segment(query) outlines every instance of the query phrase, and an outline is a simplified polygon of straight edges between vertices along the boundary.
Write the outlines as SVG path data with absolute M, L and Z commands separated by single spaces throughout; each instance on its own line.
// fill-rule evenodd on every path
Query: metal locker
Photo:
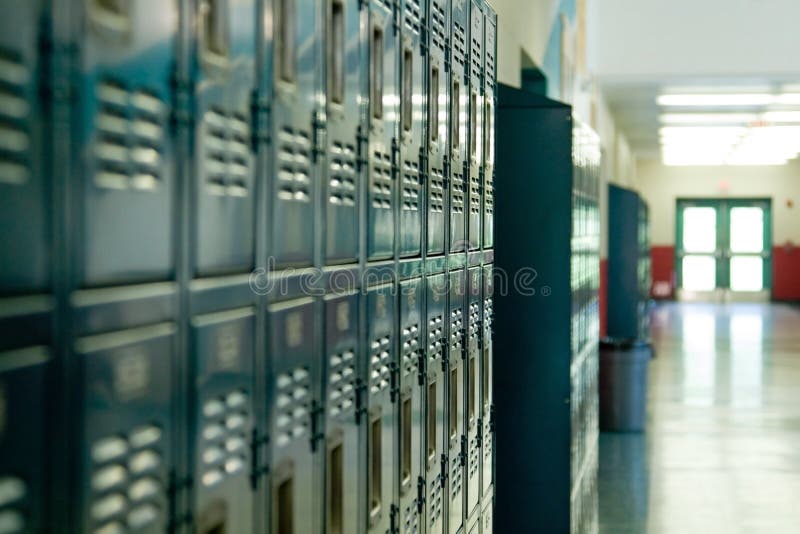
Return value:
M 424 340 L 424 287 L 422 278 L 414 278 L 399 282 L 400 310 L 399 341 L 400 347 L 399 388 L 399 409 L 400 413 L 398 429 L 400 440 L 398 453 L 400 469 L 399 486 L 400 506 L 399 531 L 404 534 L 416 534 L 422 530 L 423 522 L 421 515 L 425 487 L 421 472 L 423 461 L 423 429 L 422 424 L 423 418 L 424 352 L 421 344 Z
M 161 323 L 155 325 L 79 338 L 75 343 L 80 401 L 81 436 L 79 442 L 79 477 L 71 487 L 80 494 L 79 525 L 74 526 L 74 531 L 122 531 L 133 530 L 155 534 L 166 531 L 170 522 L 169 491 L 169 474 L 172 469 L 173 404 L 172 375 L 176 330 L 174 323 Z
M 449 179 L 449 163 L 448 159 L 450 131 L 449 127 L 450 109 L 450 72 L 447 66 L 450 38 L 450 0 L 428 0 L 428 40 L 429 60 L 427 80 L 428 121 L 427 136 L 427 174 L 426 203 L 427 223 L 426 256 L 442 255 L 445 251 L 446 226 L 450 216 L 446 215 L 447 203 L 447 190 L 446 185 Z
M 267 77 L 269 96 L 264 106 L 269 106 L 270 127 L 267 181 L 270 185 L 268 194 L 271 217 L 269 224 L 270 255 L 278 267 L 311 265 L 314 259 L 316 198 L 320 172 L 316 152 L 325 148 L 320 144 L 319 95 L 322 89 L 321 76 L 321 57 L 323 33 L 320 28 L 322 11 L 318 0 L 271 0 L 271 10 L 264 14 L 272 24 L 271 33 L 272 44 L 267 57 L 268 64 L 263 74 Z
M 361 196 L 362 170 L 358 160 L 361 149 L 361 102 L 364 96 L 361 87 L 361 71 L 364 53 L 361 28 L 362 2 L 358 0 L 326 0 L 325 5 L 327 32 L 325 63 L 327 90 L 327 132 L 328 144 L 326 170 L 323 181 L 325 209 L 325 264 L 355 263 L 359 256 L 359 219 Z
M 427 111 L 427 95 L 425 91 L 428 59 L 427 44 L 424 40 L 424 24 L 427 17 L 425 0 L 403 0 L 400 48 L 400 115 L 399 128 L 400 150 L 399 175 L 400 201 L 398 208 L 400 223 L 399 243 L 400 255 L 404 257 L 421 255 L 425 159 L 424 149 Z
M 359 508 L 363 468 L 361 464 L 365 450 L 360 439 L 363 417 L 358 413 L 357 398 L 360 381 L 359 304 L 357 293 L 327 295 L 324 300 L 325 318 L 325 342 L 324 355 L 326 366 L 323 381 L 324 385 L 326 448 L 324 485 L 325 519 L 323 532 L 334 534 L 356 533 L 362 531 Z
M 393 0 L 370 0 L 367 30 L 368 64 L 365 70 L 369 107 L 365 126 L 368 130 L 368 146 L 366 160 L 368 169 L 367 222 L 367 260 L 390 259 L 394 255 L 395 232 L 395 215 L 397 208 L 397 146 L 399 99 L 397 79 L 398 69 L 398 37 Z
M 367 533 L 384 534 L 394 527 L 397 508 L 396 494 L 399 487 L 399 466 L 395 465 L 397 429 L 397 411 L 396 394 L 392 391 L 397 364 L 394 287 L 391 283 L 369 288 L 366 293 L 367 355 L 366 369 L 367 405 L 366 423 L 367 445 L 367 500 L 364 508 L 367 515 Z
M 490 492 L 485 498 L 482 506 L 481 515 L 481 534 L 492 534 L 493 530 L 493 494 Z
M 480 379 L 482 371 L 481 339 L 482 335 L 482 307 L 483 275 L 481 266 L 468 269 L 467 334 L 467 341 L 465 379 L 465 395 L 466 400 L 465 415 L 465 423 L 467 439 L 467 447 L 465 460 L 467 481 L 466 486 L 466 516 L 471 517 L 479 508 L 482 491 L 481 482 L 481 469 L 482 465 L 481 450 L 482 428 L 483 423 L 481 402 Z
M 251 485 L 251 440 L 254 424 L 254 354 L 255 312 L 253 308 L 243 308 L 193 317 L 191 321 L 193 362 L 193 386 L 190 408 L 192 415 L 190 438 L 193 463 L 193 516 L 195 531 L 202 534 L 213 534 L 219 532 L 252 532 L 254 525 L 254 496 Z
M 469 144 L 467 139 L 468 121 L 469 87 L 468 54 L 469 4 L 465 1 L 453 1 L 451 11 L 450 48 L 451 53 L 450 110 L 449 124 L 450 128 L 450 180 L 449 203 L 450 211 L 449 232 L 450 238 L 449 248 L 453 253 L 468 250 L 466 227 L 468 203 L 467 194 L 468 169 L 467 149 Z
M 318 380 L 318 374 L 314 335 L 315 329 L 314 303 L 311 297 L 269 305 L 268 311 L 271 378 L 268 389 L 271 393 L 270 411 L 271 461 L 269 462 L 271 479 L 271 532 L 305 534 L 316 533 L 318 518 L 313 515 L 316 508 L 314 481 L 316 434 L 314 415 L 318 402 L 315 391 Z
M 425 445 L 424 474 L 426 486 L 425 505 L 426 532 L 430 534 L 442 534 L 444 530 L 444 481 L 447 474 L 444 458 L 449 444 L 445 430 L 446 399 L 447 337 L 446 332 L 447 322 L 447 274 L 437 274 L 426 277 L 426 349 L 425 420 Z
M 483 123 L 484 138 L 483 145 L 483 248 L 492 248 L 494 241 L 494 181 L 496 97 L 495 88 L 496 84 L 497 24 L 497 15 L 489 4 L 484 2 L 484 40 L 483 44 L 484 60 L 483 74 L 484 78 Z
M 40 347 L 33 347 L 0 353 L 0 496 L 0 522 L 6 532 L 38 532 L 49 530 L 53 526 L 46 524 L 47 515 L 44 509 L 44 496 L 46 488 L 45 454 L 47 371 L 50 356 L 47 350 Z
M 480 398 L 482 415 L 482 437 L 481 441 L 482 467 L 481 474 L 483 495 L 490 493 L 493 485 L 494 463 L 494 444 L 493 440 L 494 434 L 492 417 L 493 411 L 493 351 L 492 334 L 494 281 L 492 264 L 483 266 L 483 315 L 482 350 Z
M 448 404 L 447 408 L 448 468 L 447 478 L 448 494 L 448 522 L 450 534 L 457 534 L 463 525 L 464 516 L 464 469 L 466 449 L 464 430 L 464 396 L 463 386 L 465 382 L 464 367 L 465 361 L 465 321 L 466 272 L 463 268 L 449 272 L 448 305 L 449 326 L 448 331 L 449 340 L 447 376 L 447 390 Z
M 484 60 L 483 47 L 484 35 L 483 0 L 471 0 L 470 4 L 469 57 L 469 68 L 470 88 L 468 105 L 469 135 L 468 142 L 469 146 L 468 221 L 468 238 L 470 250 L 480 248 L 482 239 L 481 224 L 483 217 L 481 201 L 483 152 L 484 135 L 483 130 L 483 78 Z
M 0 24 L 0 98 L 5 103 L 0 110 L 2 129 L 0 133 L 0 294 L 38 291 L 48 286 L 50 278 L 50 209 L 45 164 L 48 158 L 44 149 L 44 136 L 45 128 L 40 88 L 42 66 L 39 54 L 42 2 L 38 0 L 25 2 L 2 0 L 0 6 L 3 16 Z
M 192 177 L 194 246 L 192 251 L 194 274 L 200 276 L 252 270 L 254 254 L 255 160 L 252 150 L 251 114 L 252 96 L 255 86 L 255 57 L 256 45 L 255 22 L 255 0 L 193 0 L 193 60 L 194 112 Z
M 169 279 L 174 271 L 174 216 L 176 181 L 174 146 L 171 140 L 170 124 L 179 18 L 177 2 L 142 0 L 137 2 L 72 2 L 66 10 L 72 17 L 71 28 L 78 54 L 77 105 L 70 109 L 72 121 L 74 175 L 71 184 L 77 204 L 75 226 L 77 250 L 75 255 L 77 281 L 81 287 Z

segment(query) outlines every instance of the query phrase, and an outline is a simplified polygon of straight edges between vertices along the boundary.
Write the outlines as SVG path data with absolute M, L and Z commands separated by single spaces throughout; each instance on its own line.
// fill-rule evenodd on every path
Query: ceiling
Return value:
M 657 103 L 658 96 L 664 94 L 676 94 L 697 93 L 708 94 L 731 93 L 776 93 L 800 90 L 800 72 L 796 78 L 783 77 L 770 80 L 754 78 L 687 78 L 665 77 L 659 80 L 637 81 L 601 81 L 601 88 L 618 128 L 623 132 L 635 154 L 640 157 L 658 157 L 660 152 L 659 147 L 659 130 L 662 125 L 658 117 L 664 113 L 745 113 L 761 111 L 762 107 L 744 106 L 727 106 L 723 107 L 701 106 L 662 108 Z M 781 109 L 800 109 L 800 106 L 789 106 Z

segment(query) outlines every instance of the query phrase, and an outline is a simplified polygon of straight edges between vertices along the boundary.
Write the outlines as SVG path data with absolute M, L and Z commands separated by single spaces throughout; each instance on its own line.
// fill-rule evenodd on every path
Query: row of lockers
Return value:
M 163 531 L 312 533 L 489 532 L 492 524 L 491 289 L 496 16 L 481 0 L 37 0 L 0 2 L 0 304 L 0 531 Z
M 476 250 L 492 246 L 496 17 L 482 0 L 272 0 L 33 0 L 25 3 L 3 0 L 0 81 L 4 105 L 0 110 L 0 174 L 2 226 L 12 230 L 4 239 L 0 277 L 4 290 L 22 294 L 51 288 L 52 240 L 72 241 L 69 284 L 86 288 L 170 279 L 184 268 L 193 279 L 248 272 L 271 259 L 275 268 L 295 268 L 442 255 L 447 251 Z M 53 209 L 53 197 L 65 200 L 66 218 Z M 177 243 L 189 245 L 185 259 L 175 257 Z
M 66 517 L 74 531 L 110 532 L 133 531 L 160 532 L 190 527 L 200 532 L 275 532 L 280 534 L 322 532 L 460 532 L 482 518 L 484 532 L 491 531 L 493 454 L 492 403 L 492 266 L 488 264 L 410 278 L 353 291 L 284 301 L 268 305 L 262 337 L 255 305 L 190 317 L 188 347 L 193 359 L 180 358 L 177 319 L 78 338 L 74 344 L 70 397 L 74 411 L 52 405 L 56 378 L 50 347 L 32 347 L 0 354 L 0 390 L 4 401 L 0 440 L 0 521 L 6 532 L 56 530 L 57 519 Z M 192 365 L 189 384 L 177 379 L 183 365 Z M 66 426 L 77 441 L 71 444 L 59 430 Z M 60 426 L 48 413 L 66 418 Z M 265 352 L 271 368 L 263 374 Z M 266 351 L 258 350 L 259 340 L 266 340 Z

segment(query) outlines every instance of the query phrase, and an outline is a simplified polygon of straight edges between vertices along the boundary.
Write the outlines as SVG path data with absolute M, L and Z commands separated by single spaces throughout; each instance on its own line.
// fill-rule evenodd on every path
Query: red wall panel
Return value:
M 666 246 L 651 246 L 652 278 L 651 293 L 654 298 L 673 298 L 675 289 L 675 253 L 674 246 L 670 245 Z M 652 291 L 660 285 L 663 287 L 664 284 L 668 284 L 668 290 L 667 294 Z
M 773 298 L 777 300 L 800 300 L 800 247 L 786 245 L 773 247 Z

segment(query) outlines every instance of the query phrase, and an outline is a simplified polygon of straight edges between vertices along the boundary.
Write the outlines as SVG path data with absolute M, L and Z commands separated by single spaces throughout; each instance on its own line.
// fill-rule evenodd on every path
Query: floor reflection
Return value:
M 651 363 L 648 429 L 645 435 L 603 434 L 600 441 L 600 510 L 601 532 L 612 534 L 800 533 L 800 368 L 800 310 L 784 305 L 741 304 L 732 305 L 668 304 L 655 309 L 652 318 L 654 343 L 658 357 Z

